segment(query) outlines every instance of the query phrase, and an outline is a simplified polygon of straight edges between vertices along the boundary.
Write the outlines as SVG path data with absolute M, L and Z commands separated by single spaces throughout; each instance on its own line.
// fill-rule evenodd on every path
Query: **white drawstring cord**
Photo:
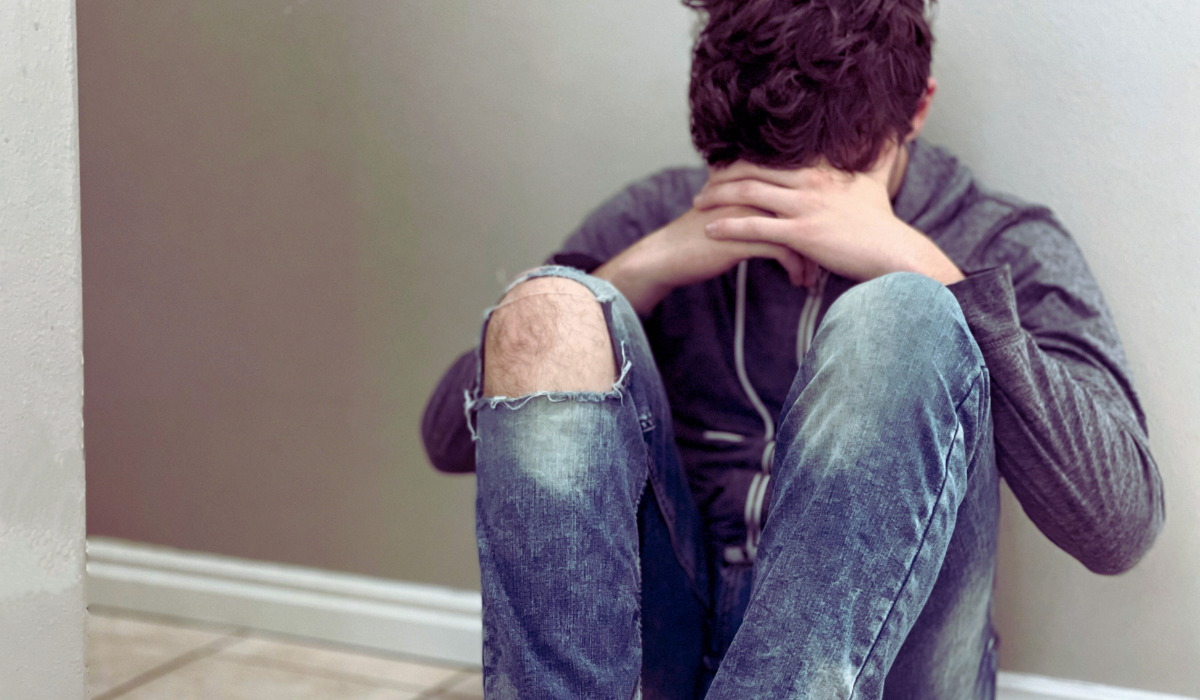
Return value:
M 816 329 L 816 322 L 820 312 L 820 308 L 829 274 L 827 270 L 821 269 L 814 287 L 810 289 L 801 313 L 797 333 L 797 362 L 798 366 L 802 365 L 804 356 L 811 345 Z
M 744 517 L 747 533 L 745 556 L 749 561 L 754 562 L 758 545 L 763 502 L 774 452 L 775 427 L 773 419 L 749 379 L 745 366 L 744 343 L 745 339 L 746 295 L 748 260 L 744 260 L 739 263 L 736 280 L 734 358 L 736 372 L 744 392 L 758 413 L 764 425 L 764 447 L 761 457 L 761 471 L 753 476 L 747 495 Z
M 768 443 L 773 442 L 775 429 L 772 417 L 750 382 L 745 368 L 744 353 L 746 291 L 748 260 L 743 260 L 738 266 L 736 282 L 734 357 L 736 372 L 743 389 L 751 403 L 758 413 L 764 424 L 764 440 Z
M 764 425 L 764 447 L 761 460 L 761 471 L 753 477 L 747 494 L 744 517 L 747 533 L 745 556 L 750 562 L 754 561 L 761 535 L 761 522 L 775 449 L 775 426 L 770 414 L 751 383 L 745 368 L 744 342 L 745 338 L 746 292 L 748 269 L 748 259 L 739 263 L 736 280 L 734 357 L 736 373 L 747 397 L 760 416 Z M 800 316 L 797 332 L 797 363 L 801 364 L 814 336 L 821 303 L 829 273 L 821 269 L 815 287 L 810 289 Z M 740 561 L 743 555 L 734 548 L 726 549 L 726 559 L 731 562 L 731 555 Z

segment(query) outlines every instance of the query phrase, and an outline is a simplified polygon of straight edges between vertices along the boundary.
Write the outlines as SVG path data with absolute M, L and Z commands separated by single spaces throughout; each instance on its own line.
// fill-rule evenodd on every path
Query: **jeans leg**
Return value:
M 744 619 L 713 681 L 708 698 L 881 698 L 887 672 L 928 599 L 941 570 L 974 469 L 996 467 L 980 454 L 991 449 L 989 390 L 985 365 L 953 296 L 939 284 L 919 275 L 895 274 L 856 286 L 841 297 L 829 311 L 785 403 L 780 425 L 771 504 L 754 569 L 754 582 Z
M 675 667 L 655 667 L 643 677 L 643 658 L 674 662 L 678 649 L 697 649 L 692 665 L 698 667 L 703 628 L 702 600 L 691 591 L 705 590 L 697 580 L 699 543 L 698 513 L 683 482 L 665 394 L 637 316 L 624 298 L 609 283 L 568 268 L 550 267 L 532 272 L 524 278 L 553 275 L 574 279 L 592 290 L 603 309 L 620 375 L 609 392 L 545 392 L 514 398 L 469 396 L 468 411 L 476 426 L 477 526 L 484 611 L 484 685 L 487 698 L 630 698 L 664 684 L 687 683 L 686 655 Z M 656 613 L 643 628 L 643 571 L 653 576 L 645 591 L 662 599 L 644 603 Z
M 988 443 L 979 446 L 974 464 L 967 467 L 970 475 L 966 495 L 958 510 L 954 531 L 934 587 L 887 674 L 883 696 L 885 700 L 909 700 L 914 697 L 929 700 L 993 700 L 999 661 L 996 636 L 991 621 L 999 515 L 999 474 L 996 466 L 994 446 L 989 426 Z

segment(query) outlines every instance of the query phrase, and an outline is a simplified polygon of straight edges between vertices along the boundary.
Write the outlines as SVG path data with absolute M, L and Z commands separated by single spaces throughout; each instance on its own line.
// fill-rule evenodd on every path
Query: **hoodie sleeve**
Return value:
M 692 195 L 703 185 L 707 173 L 703 168 L 666 170 L 631 185 L 595 209 L 566 240 L 560 250 L 549 257 L 545 263 L 574 267 L 590 273 L 646 234 L 658 229 L 690 208 Z M 426 405 L 421 426 L 422 438 L 428 458 L 437 470 L 450 473 L 474 472 L 474 448 L 465 412 L 465 397 L 474 387 L 476 368 L 475 351 L 469 351 L 458 357 L 443 376 Z
M 1076 245 L 1054 221 L 1023 221 L 996 232 L 975 259 L 977 271 L 951 287 L 984 356 L 992 384 L 992 410 L 998 467 L 1029 517 L 1049 539 L 1096 573 L 1115 574 L 1128 570 L 1146 553 L 1163 525 L 1164 507 L 1161 479 L 1149 448 L 1145 419 L 1130 379 L 1124 353 L 1105 302 Z
M 475 467 L 474 446 L 465 415 L 465 395 L 473 386 L 475 378 L 476 360 L 474 351 L 468 351 L 459 356 L 446 371 L 430 398 L 424 411 L 421 426 L 422 439 L 429 460 L 438 471 L 453 473 L 473 472 Z

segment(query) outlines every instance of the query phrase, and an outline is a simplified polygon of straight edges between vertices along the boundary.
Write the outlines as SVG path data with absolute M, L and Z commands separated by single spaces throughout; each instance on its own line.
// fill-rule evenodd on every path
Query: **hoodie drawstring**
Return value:
M 760 471 L 752 479 L 747 495 L 744 513 L 747 536 L 745 547 L 728 547 L 725 551 L 725 558 L 728 563 L 754 562 L 761 535 L 762 514 L 776 446 L 774 421 L 749 379 L 745 367 L 745 355 L 744 351 L 748 260 L 743 260 L 737 266 L 736 285 L 734 351 L 735 369 L 744 392 L 762 420 L 764 427 L 764 448 L 761 456 Z M 797 333 L 797 363 L 802 364 L 804 356 L 811 345 L 828 274 L 825 270 L 821 270 L 814 288 L 810 289 L 801 313 Z

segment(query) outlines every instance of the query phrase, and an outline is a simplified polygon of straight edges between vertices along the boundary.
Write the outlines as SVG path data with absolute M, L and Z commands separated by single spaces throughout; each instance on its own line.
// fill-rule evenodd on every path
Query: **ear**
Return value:
M 914 140 L 919 136 L 922 130 L 929 112 L 933 98 L 937 90 L 938 86 L 937 80 L 932 76 L 928 78 L 926 90 L 920 99 L 915 113 L 912 119 L 912 130 L 905 140 L 907 142 Z

